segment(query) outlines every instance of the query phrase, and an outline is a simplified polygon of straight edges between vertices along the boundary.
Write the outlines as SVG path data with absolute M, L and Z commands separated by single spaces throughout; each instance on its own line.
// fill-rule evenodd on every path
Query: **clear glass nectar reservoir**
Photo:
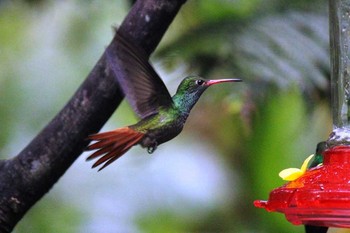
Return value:
M 331 69 L 331 102 L 333 117 L 333 125 L 334 130 L 328 141 L 330 146 L 350 144 L 350 0 L 330 0 L 329 3 L 330 35 Z

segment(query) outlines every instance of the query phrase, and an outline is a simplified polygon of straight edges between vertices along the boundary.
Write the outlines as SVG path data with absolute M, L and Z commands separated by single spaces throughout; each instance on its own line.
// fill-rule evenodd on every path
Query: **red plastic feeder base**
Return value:
M 275 189 L 270 193 L 268 201 L 255 200 L 254 204 L 257 207 L 264 208 L 268 211 L 277 211 L 285 214 L 287 220 L 296 225 L 304 224 L 333 227 L 339 227 L 350 228 L 350 146 L 336 146 L 324 152 L 324 161 L 323 165 L 309 170 L 302 176 L 295 180 L 287 183 L 281 187 Z

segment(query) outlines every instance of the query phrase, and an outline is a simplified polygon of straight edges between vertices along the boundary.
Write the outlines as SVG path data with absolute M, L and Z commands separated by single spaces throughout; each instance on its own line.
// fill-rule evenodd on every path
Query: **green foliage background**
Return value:
M 304 232 L 302 226 L 294 226 L 287 222 L 282 214 L 267 212 L 252 205 L 255 199 L 267 199 L 270 190 L 283 184 L 277 175 L 279 171 L 287 167 L 298 167 L 309 154 L 313 153 L 318 142 L 326 139 L 331 130 L 329 99 L 329 61 L 327 1 L 323 0 L 230 0 L 188 0 L 163 39 L 152 60 L 172 92 L 183 77 L 189 74 L 199 74 L 207 78 L 240 77 L 245 83 L 221 86 L 208 90 L 193 111 L 181 138 L 165 144 L 151 158 L 142 150 L 134 148 L 136 155 L 126 154 L 127 158 L 105 172 L 97 173 L 89 169 L 90 164 L 84 162 L 84 154 L 71 168 L 48 195 L 33 208 L 16 227 L 15 232 L 231 232 Z M 71 96 L 89 72 L 113 36 L 112 26 L 118 25 L 126 14 L 130 3 L 125 1 L 4 1 L 0 3 L 0 158 L 10 158 L 20 151 L 50 120 Z M 178 173 L 166 173 L 172 167 L 163 162 L 163 174 L 151 166 L 152 162 L 168 152 L 178 158 L 176 171 L 185 174 L 183 179 L 186 184 L 187 160 L 181 160 L 180 151 L 187 150 L 195 156 L 198 167 L 205 167 L 200 158 L 201 154 L 214 159 L 223 177 L 215 197 L 203 202 L 179 195 L 181 189 L 166 182 Z M 127 208 L 119 214 L 127 220 L 116 226 L 111 224 L 117 220 L 113 214 L 123 200 L 125 189 L 135 190 L 127 185 L 133 181 L 144 188 L 131 191 L 125 203 L 140 203 L 132 215 Z M 127 104 L 123 104 L 107 124 L 107 129 L 136 122 L 132 112 Z M 202 186 L 191 185 L 185 187 L 190 196 L 198 197 Z M 212 173 L 200 170 L 198 182 L 206 183 L 211 177 Z M 150 203 L 141 198 L 150 188 L 152 193 Z M 98 215 L 104 209 L 111 208 L 110 215 Z M 105 200 L 116 200 L 119 193 L 118 202 L 111 203 Z

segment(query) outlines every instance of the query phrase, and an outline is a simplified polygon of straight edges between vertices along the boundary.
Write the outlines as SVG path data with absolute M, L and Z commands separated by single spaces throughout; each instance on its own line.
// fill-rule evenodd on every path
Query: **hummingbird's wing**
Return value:
M 136 113 L 142 118 L 152 115 L 158 112 L 160 107 L 166 107 L 172 105 L 172 99 L 164 83 L 148 61 L 148 59 L 143 50 L 137 48 L 131 44 L 119 35 L 117 33 L 117 44 L 116 42 L 117 49 L 112 50 L 118 52 L 115 54 L 107 49 L 106 52 L 107 66 L 114 72 L 117 79 L 124 94 Z

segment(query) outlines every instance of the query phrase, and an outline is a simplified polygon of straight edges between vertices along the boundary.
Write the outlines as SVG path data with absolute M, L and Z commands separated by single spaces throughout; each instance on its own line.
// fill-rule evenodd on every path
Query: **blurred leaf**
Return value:
M 299 13 L 293 12 L 286 15 L 265 18 L 252 25 L 238 37 L 233 56 L 234 63 L 241 71 L 245 73 L 244 77 L 253 81 L 258 81 L 271 82 L 281 88 L 284 88 L 294 84 L 298 84 L 301 90 L 308 92 L 317 89 L 324 91 L 327 89 L 327 74 L 322 71 L 329 70 L 328 41 L 328 28 L 325 26 L 329 24 L 326 16 L 320 15 L 315 15 L 308 13 Z
M 27 29 L 28 23 L 29 18 L 30 20 L 30 15 L 26 7 L 20 4 L 4 4 L 0 9 L 0 45 L 1 43 L 0 51 L 0 65 L 4 65 L 4 67 L 11 66 L 8 68 L 12 68 L 17 64 L 11 59 L 17 59 L 24 55 L 23 53 L 28 51 L 28 48 L 24 47 L 23 44 L 27 43 L 26 38 Z M 8 70 L 4 68 L 0 70 Z
M 46 196 L 32 208 L 21 222 L 15 227 L 14 233 L 41 232 L 58 232 L 73 233 L 77 232 L 81 224 L 84 214 L 73 205 L 69 205 L 68 202 L 61 201 L 58 197 L 50 196 Z
M 211 21 L 201 24 L 183 34 L 159 52 L 159 55 L 172 54 L 179 54 L 178 59 L 174 59 L 174 63 L 167 62 L 172 66 L 177 63 L 186 63 L 188 67 L 193 69 L 201 75 L 206 76 L 219 72 L 243 79 L 251 91 L 263 93 L 268 88 L 275 85 L 283 90 L 296 84 L 309 100 L 317 100 L 319 95 L 324 97 L 324 93 L 328 93 L 329 59 L 328 44 L 328 21 L 327 14 L 307 12 L 288 11 L 281 14 L 262 16 L 248 20 L 234 18 L 217 22 Z
M 22 6 L 16 7 L 9 4 L 4 4 L 0 9 L 0 45 L 1 43 L 0 52 L 0 126 L 1 130 L 0 137 L 0 154 L 1 158 L 9 156 L 2 150 L 13 135 L 18 111 L 21 106 L 21 92 L 19 91 L 18 78 L 16 74 L 19 68 L 20 64 L 19 60 L 27 56 L 28 47 L 22 46 L 25 42 L 26 25 L 28 17 L 26 10 Z
M 222 22 L 223 20 L 235 18 L 244 18 L 248 16 L 258 10 L 259 4 L 258 4 L 260 0 L 219 0 L 215 1 L 207 0 L 193 0 L 189 1 L 185 7 L 183 14 L 185 14 L 186 18 L 191 20 L 202 24 L 205 22 Z M 195 9 L 196 13 L 197 14 L 193 14 L 193 9 Z M 190 8 L 192 10 L 186 10 Z
M 245 172 L 251 176 L 245 178 L 247 184 L 250 184 L 243 193 L 251 193 L 250 197 L 251 203 L 255 199 L 262 199 L 267 198 L 270 191 L 284 183 L 277 175 L 282 169 L 293 166 L 294 163 L 298 165 L 303 161 L 304 155 L 308 155 L 311 153 L 305 153 L 305 148 L 298 148 L 299 139 L 307 122 L 305 113 L 306 112 L 302 97 L 296 88 L 285 93 L 271 93 L 264 104 L 259 106 L 259 111 L 254 117 L 252 134 L 245 145 L 246 155 L 245 159 L 249 170 Z M 298 229 L 287 222 L 282 214 L 269 214 L 264 210 L 252 210 L 263 220 L 259 226 L 267 232 L 275 231 L 276 232 L 303 232 L 295 230 Z
M 165 211 L 160 211 L 145 215 L 137 221 L 137 225 L 141 228 L 141 232 L 148 233 L 162 233 L 164 232 L 171 233 L 186 232 L 185 221 L 185 220 L 170 211 L 167 211 L 163 210 Z

